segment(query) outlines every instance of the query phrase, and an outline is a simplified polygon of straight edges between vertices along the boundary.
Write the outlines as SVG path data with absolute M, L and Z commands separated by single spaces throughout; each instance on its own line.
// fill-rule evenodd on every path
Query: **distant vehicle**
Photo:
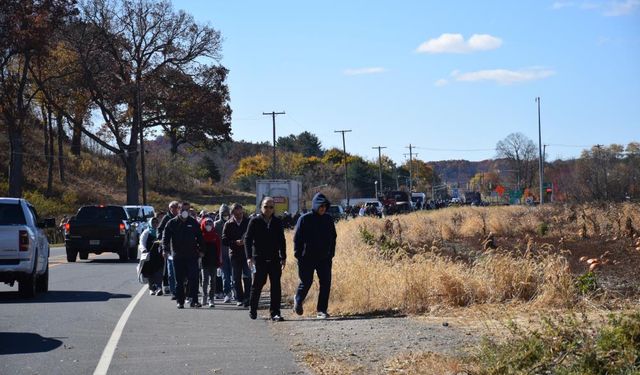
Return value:
M 408 192 L 403 191 L 386 191 L 383 196 L 383 204 L 386 208 L 386 214 L 389 215 L 411 212 L 412 210 L 411 199 Z
M 339 205 L 331 205 L 326 212 L 328 214 L 336 221 L 346 219 L 346 215 L 344 209 Z
M 462 202 L 461 198 L 457 197 L 453 197 L 450 202 L 453 204 L 458 204 L 462 203 Z
M 419 207 L 419 209 L 425 209 L 426 195 L 427 194 L 418 192 L 413 192 L 411 195 L 411 199 L 413 208 L 415 209 Z
M 365 208 L 370 207 L 375 207 L 376 211 L 378 216 L 382 215 L 383 207 L 382 203 L 380 201 L 374 200 L 369 201 L 365 202 Z
M 17 280 L 19 292 L 22 297 L 34 297 L 37 292 L 48 292 L 49 264 L 48 259 L 50 250 L 48 241 L 43 229 L 56 227 L 55 219 L 46 219 L 40 221 L 35 208 L 26 200 L 18 198 L 0 198 L 0 281 L 13 286 Z
M 139 239 L 143 231 L 149 227 L 149 220 L 155 216 L 155 211 L 152 206 L 132 205 L 125 205 L 124 207 L 127 212 L 129 219 L 128 221 L 134 230 L 132 231 L 132 235 L 129 242 L 130 247 L 138 247 Z
M 273 198 L 275 205 L 275 215 L 282 216 L 285 211 L 293 215 L 297 212 L 302 210 L 301 204 L 302 202 L 302 186 L 301 181 L 280 179 L 274 180 L 256 180 L 256 213 L 260 209 L 260 205 L 262 200 L 265 196 L 269 196 Z
M 131 227 L 127 213 L 123 206 L 106 205 L 82 206 L 65 226 L 65 243 L 68 262 L 75 262 L 78 255 L 82 259 L 88 259 L 88 253 L 100 254 L 104 252 L 118 253 L 120 261 L 137 258 L 137 242 L 131 247 L 131 239 L 135 234 L 135 230 Z
M 470 192 L 465 192 L 465 203 L 468 204 L 476 206 L 481 205 L 482 200 L 481 197 L 481 192 L 472 191 Z

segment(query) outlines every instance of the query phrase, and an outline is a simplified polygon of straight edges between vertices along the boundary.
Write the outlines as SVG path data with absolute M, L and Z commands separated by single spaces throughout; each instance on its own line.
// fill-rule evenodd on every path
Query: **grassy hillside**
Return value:
M 34 204 L 42 216 L 52 216 L 59 217 L 65 214 L 73 214 L 80 206 L 88 204 L 126 204 L 125 171 L 120 160 L 117 156 L 98 153 L 85 146 L 79 157 L 70 153 L 68 143 L 64 145 L 65 183 L 61 183 L 58 172 L 58 161 L 56 156 L 54 164 L 54 179 L 52 192 L 47 197 L 47 163 L 44 154 L 44 145 L 41 134 L 30 132 L 26 134 L 24 162 L 25 185 L 24 197 Z M 255 205 L 255 196 L 236 191 L 214 184 L 209 181 L 202 181 L 193 176 L 193 164 L 186 158 L 171 159 L 166 150 L 155 149 L 147 161 L 148 188 L 147 192 L 148 202 L 158 210 L 165 210 L 169 200 L 188 200 L 195 204 L 198 209 L 213 209 L 221 204 L 238 201 L 244 204 Z M 3 132 L 0 137 L 0 196 L 6 196 L 8 189 L 9 144 Z

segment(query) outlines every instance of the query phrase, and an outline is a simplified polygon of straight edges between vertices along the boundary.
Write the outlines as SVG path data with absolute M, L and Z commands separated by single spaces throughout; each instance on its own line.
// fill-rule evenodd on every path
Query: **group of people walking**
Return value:
M 231 303 L 234 298 L 237 306 L 249 308 L 250 319 L 256 319 L 261 292 L 268 278 L 270 283 L 270 316 L 273 321 L 282 321 L 281 304 L 281 276 L 286 265 L 287 255 L 284 221 L 276 215 L 274 200 L 270 197 L 264 197 L 259 208 L 259 214 L 246 217 L 243 206 L 235 202 L 231 207 L 222 204 L 216 216 L 203 213 L 195 218 L 188 202 L 170 202 L 168 212 L 163 218 L 155 217 L 150 220 L 149 227 L 141 234 L 139 247 L 141 254 L 139 273 L 141 281 L 148 282 L 150 293 L 154 295 L 162 295 L 169 292 L 179 309 L 183 309 L 187 301 L 192 309 L 204 306 L 215 307 L 216 290 L 223 293 L 223 303 Z M 316 273 L 319 281 L 319 295 L 316 310 L 318 318 L 326 318 L 331 285 L 331 270 L 336 244 L 336 233 L 333 220 L 326 212 L 331 203 L 323 194 L 317 193 L 312 200 L 312 210 L 301 216 L 295 225 L 294 242 L 294 255 L 297 261 L 300 282 L 294 296 L 294 312 L 301 316 L 304 312 L 303 305 Z M 202 287 L 202 302 L 197 298 Z M 219 277 L 222 285 L 215 283 Z

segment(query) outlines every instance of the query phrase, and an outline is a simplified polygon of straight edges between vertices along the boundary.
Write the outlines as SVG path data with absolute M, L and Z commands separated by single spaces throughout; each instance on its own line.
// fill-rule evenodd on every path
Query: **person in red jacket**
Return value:
M 203 298 L 202 305 L 208 305 L 209 309 L 215 307 L 214 300 L 216 285 L 216 269 L 221 266 L 222 262 L 221 255 L 221 239 L 214 229 L 214 223 L 212 219 L 207 216 L 201 223 L 201 228 L 205 242 L 204 255 L 202 258 L 202 280 Z

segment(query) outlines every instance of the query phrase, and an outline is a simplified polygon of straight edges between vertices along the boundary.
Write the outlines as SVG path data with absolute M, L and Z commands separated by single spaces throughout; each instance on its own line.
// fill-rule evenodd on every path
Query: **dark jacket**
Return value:
M 175 216 L 170 213 L 172 212 L 168 212 L 161 220 L 157 230 L 158 236 L 158 240 L 162 240 L 164 230 L 169 220 L 173 219 Z
M 164 251 L 168 253 L 168 249 L 171 249 L 174 258 L 183 258 L 198 257 L 200 252 L 205 248 L 204 241 L 200 227 L 194 218 L 190 217 L 183 221 L 180 217 L 175 217 L 166 224 L 162 239 L 163 247 Z
M 320 215 L 316 212 L 322 205 L 331 206 L 328 200 L 322 193 L 318 193 L 313 197 L 312 204 L 312 211 L 305 214 L 300 217 L 296 225 L 294 237 L 294 256 L 300 260 L 321 260 L 333 258 L 335 254 L 336 238 L 336 234 L 334 222 L 331 216 L 327 214 Z
M 245 216 L 239 226 L 235 221 L 235 220 L 232 216 L 224 225 L 223 229 L 222 242 L 224 245 L 229 246 L 229 256 L 232 258 L 246 258 L 244 246 L 239 246 L 234 242 L 237 240 L 243 239 L 247 229 L 249 221 Z
M 222 238 L 224 225 L 228 221 L 223 219 L 226 215 L 227 219 L 230 215 L 229 208 L 226 204 L 222 204 L 220 208 L 217 220 L 214 223 L 214 228 L 219 237 Z M 225 256 L 228 260 L 229 254 L 229 247 L 223 243 L 221 247 L 221 252 L 223 260 Z
M 245 237 L 245 251 L 247 259 L 254 258 L 257 260 L 267 260 L 271 261 L 276 260 L 286 260 L 286 242 L 284 234 L 283 221 L 276 216 L 272 216 L 269 225 L 265 220 L 262 214 L 250 219 Z

